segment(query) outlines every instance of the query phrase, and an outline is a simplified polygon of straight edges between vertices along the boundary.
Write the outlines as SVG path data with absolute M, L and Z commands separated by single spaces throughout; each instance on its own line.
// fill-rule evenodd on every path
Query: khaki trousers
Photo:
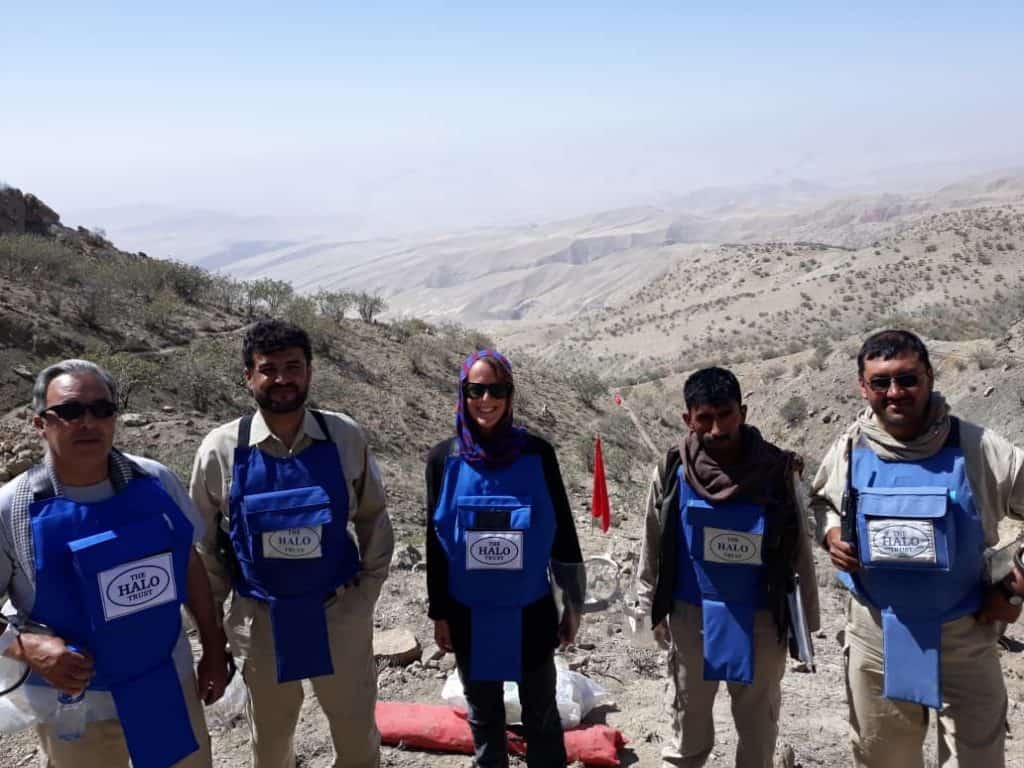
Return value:
M 380 735 L 375 723 L 377 672 L 372 646 L 372 616 L 376 594 L 367 594 L 365 585 L 341 590 L 325 606 L 334 674 L 310 679 L 315 695 L 328 721 L 335 753 L 334 768 L 375 768 L 379 767 Z M 294 737 L 304 696 L 301 680 L 278 684 L 268 606 L 236 594 L 224 625 L 234 654 L 241 661 L 242 673 L 249 692 L 247 715 L 252 737 L 253 768 L 295 768 Z
M 672 646 L 669 655 L 669 669 L 672 680 L 671 712 L 673 716 L 673 741 L 662 750 L 662 766 L 677 768 L 699 768 L 705 764 L 715 743 L 713 706 L 720 682 L 703 680 L 702 608 L 676 600 L 670 619 Z M 754 635 L 754 681 L 750 686 L 727 682 L 738 740 L 735 765 L 739 768 L 772 768 L 781 706 L 781 681 L 785 670 L 787 647 L 778 641 L 775 623 L 769 611 L 758 611 L 755 616 Z
M 43 754 L 40 764 L 43 768 L 129 768 L 130 760 L 122 728 L 119 720 L 105 720 L 89 723 L 82 738 L 72 741 L 63 741 L 57 738 L 52 724 L 46 724 L 36 728 Z M 175 768 L 212 768 L 210 739 L 202 706 L 195 689 L 196 684 L 194 677 L 183 686 L 183 692 L 196 740 L 199 745 L 199 750 L 175 764 Z
M 1004 752 L 1007 699 L 997 648 L 1002 625 L 978 623 L 971 615 L 944 624 L 942 632 L 940 672 L 943 700 L 937 723 L 939 765 L 945 768 L 1003 768 Z M 928 726 L 929 710 L 922 705 L 883 698 L 881 618 L 879 612 L 851 597 L 848 608 L 846 635 L 847 692 L 853 764 L 859 768 L 923 768 L 923 745 Z

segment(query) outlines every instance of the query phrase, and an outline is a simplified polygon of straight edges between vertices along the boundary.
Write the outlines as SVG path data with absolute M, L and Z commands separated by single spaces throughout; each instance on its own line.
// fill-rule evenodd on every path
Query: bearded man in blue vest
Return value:
M 205 570 L 193 546 L 203 528 L 186 492 L 171 471 L 157 462 L 113 449 L 118 387 L 108 372 L 86 360 L 66 360 L 44 369 L 36 379 L 33 395 L 34 425 L 47 445 L 45 460 L 0 489 L 0 592 L 8 593 L 15 612 L 0 640 L 0 650 L 7 659 L 27 664 L 25 685 L 16 691 L 33 713 L 46 765 L 52 768 L 129 768 L 190 768 L 211 767 L 210 745 L 200 698 L 210 704 L 223 694 L 228 675 L 224 633 L 220 628 Z M 181 605 L 189 607 L 204 647 L 196 681 L 189 644 L 182 629 Z M 69 720 L 75 711 L 84 712 L 85 728 Z
M 794 485 L 800 466 L 800 458 L 767 442 L 755 428 L 746 424 L 746 409 L 736 377 L 728 370 L 713 366 L 693 373 L 684 384 L 686 433 L 655 469 L 646 502 L 646 527 L 637 585 L 640 609 L 650 615 L 656 638 L 670 648 L 669 667 L 675 694 L 672 700 L 673 738 L 662 750 L 662 766 L 697 768 L 706 764 L 715 742 L 713 704 L 721 681 L 727 682 L 737 735 L 736 768 L 771 768 L 777 735 L 790 620 L 786 595 L 795 589 L 794 573 L 800 576 L 805 620 L 810 631 L 818 628 L 818 603 L 811 551 Z
M 1019 617 L 1024 575 L 1019 567 L 994 577 L 985 554 L 998 551 L 1000 519 L 1024 516 L 1024 452 L 989 430 L 954 417 L 942 396 L 933 390 L 934 376 L 927 349 L 918 336 L 903 330 L 886 330 L 868 337 L 858 354 L 859 388 L 869 407 L 828 451 L 814 480 L 812 502 L 818 521 L 818 535 L 850 596 L 845 633 L 848 707 L 854 765 L 864 768 L 920 768 L 930 709 L 938 713 L 939 765 L 967 768 L 1004 766 L 1007 698 L 996 645 L 1005 624 Z
M 250 694 L 249 715 L 254 768 L 290 768 L 295 765 L 294 735 L 303 699 L 302 681 L 308 678 L 330 726 L 337 768 L 372 768 L 379 764 L 380 735 L 375 725 L 376 671 L 372 647 L 374 605 L 389 569 L 394 541 L 379 470 L 362 429 L 347 415 L 305 407 L 312 375 L 312 352 L 307 332 L 282 320 L 261 320 L 247 328 L 241 349 L 245 380 L 257 404 L 257 412 L 214 429 L 203 441 L 196 456 L 190 491 L 210 529 L 199 547 L 211 576 L 215 599 L 222 602 L 233 591 L 225 625 L 232 652 L 242 660 L 242 673 Z

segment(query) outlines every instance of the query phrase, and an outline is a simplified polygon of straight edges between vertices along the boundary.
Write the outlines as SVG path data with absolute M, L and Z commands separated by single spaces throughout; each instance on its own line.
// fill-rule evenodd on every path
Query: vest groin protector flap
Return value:
M 681 467 L 679 473 L 682 526 L 681 531 L 692 562 L 692 568 L 680 567 L 680 579 L 695 579 L 700 594 L 702 611 L 705 680 L 723 680 L 745 684 L 753 683 L 753 645 L 754 615 L 762 595 L 763 565 L 763 544 L 766 520 L 764 507 L 758 505 L 734 502 L 710 503 L 698 497 L 686 482 Z M 690 591 L 679 588 L 682 595 Z
M 956 536 L 952 518 L 948 513 L 948 490 L 944 487 L 867 487 L 857 491 L 859 548 L 861 563 L 866 568 L 902 568 L 931 571 L 948 571 L 952 566 L 948 541 Z
M 279 684 L 333 673 L 324 603 L 326 594 L 337 588 L 336 571 L 344 553 L 335 547 L 327 534 L 334 519 L 331 496 L 321 486 L 311 485 L 246 494 L 240 499 L 247 545 L 251 548 L 250 577 L 267 594 Z M 306 451 L 321 449 L 319 442 Z M 331 452 L 334 445 L 324 444 Z
M 476 680 L 497 679 L 521 680 L 522 655 L 521 650 L 523 597 L 527 594 L 531 573 L 537 570 L 536 555 L 531 558 L 528 550 L 532 508 L 529 497 L 497 496 L 460 496 L 456 498 L 457 510 L 456 542 L 461 568 L 456 590 L 471 608 L 471 677 Z M 545 556 L 542 568 L 548 564 Z
M 181 633 L 180 606 L 187 600 L 187 571 L 191 550 L 192 525 L 156 481 L 138 478 L 109 500 L 83 505 L 59 496 L 32 506 L 34 543 L 40 559 L 52 567 L 63 561 L 64 566 L 37 575 L 37 599 L 31 618 L 51 626 L 60 636 L 88 651 L 95 658 L 94 688 L 111 690 L 133 765 L 142 768 L 167 768 L 198 749 L 172 653 Z

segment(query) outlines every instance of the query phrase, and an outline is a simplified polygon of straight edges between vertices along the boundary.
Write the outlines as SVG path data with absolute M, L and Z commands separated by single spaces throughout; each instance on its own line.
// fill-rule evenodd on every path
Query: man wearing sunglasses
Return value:
M 256 412 L 214 429 L 203 441 L 196 455 L 190 491 L 209 528 L 200 546 L 219 605 L 234 590 L 225 626 L 234 655 L 242 660 L 242 673 L 251 698 L 247 713 L 252 734 L 253 761 L 256 768 L 292 768 L 295 764 L 293 740 L 303 698 L 303 680 L 308 678 L 329 724 L 338 768 L 373 768 L 379 764 L 380 736 L 375 724 L 376 670 L 372 648 L 372 618 L 377 597 L 387 575 L 393 548 L 393 535 L 378 467 L 361 428 L 348 416 L 306 407 L 312 373 L 312 352 L 307 332 L 281 320 L 262 320 L 248 327 L 242 345 L 243 375 L 257 405 Z
M 922 748 L 931 709 L 937 711 L 940 766 L 1001 768 L 1004 764 L 1007 700 L 996 644 L 1006 623 L 1018 619 L 1024 592 L 1024 572 L 1018 566 L 997 570 L 990 555 L 999 551 L 999 523 L 1005 516 L 1024 518 L 1024 452 L 988 429 L 952 416 L 943 396 L 934 390 L 934 375 L 926 347 L 916 335 L 903 330 L 886 330 L 868 337 L 858 354 L 859 390 L 868 407 L 829 450 L 814 480 L 812 502 L 818 522 L 818 535 L 850 596 L 845 633 L 845 645 L 850 733 L 854 765 L 864 768 L 923 766 Z
M 26 665 L 30 674 L 19 694 L 35 713 L 39 739 L 48 766 L 55 768 L 129 768 L 199 767 L 211 765 L 210 743 L 200 700 L 211 703 L 221 696 L 228 680 L 226 642 L 218 621 L 206 573 L 194 547 L 202 526 L 186 491 L 168 468 L 152 460 L 123 453 L 114 448 L 117 386 L 108 372 L 86 360 L 67 360 L 44 369 L 36 379 L 33 395 L 34 425 L 47 447 L 44 461 L 0 489 L 0 591 L 8 594 L 15 613 L 0 640 L 0 650 L 6 658 Z M 196 681 L 189 644 L 182 630 L 180 605 L 187 605 L 199 630 L 203 651 Z M 85 728 L 70 727 L 57 704 L 85 711 Z

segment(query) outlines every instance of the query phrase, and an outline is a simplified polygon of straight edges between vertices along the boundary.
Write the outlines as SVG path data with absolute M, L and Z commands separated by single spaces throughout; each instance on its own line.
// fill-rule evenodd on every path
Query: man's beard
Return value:
M 260 393 L 254 393 L 254 397 L 259 406 L 264 410 L 273 413 L 290 413 L 302 408 L 307 398 L 308 390 L 299 388 L 295 386 L 289 385 L 285 386 L 276 386 Z M 273 400 L 272 394 L 280 391 L 291 391 L 295 393 L 295 397 L 289 400 L 283 401 Z

